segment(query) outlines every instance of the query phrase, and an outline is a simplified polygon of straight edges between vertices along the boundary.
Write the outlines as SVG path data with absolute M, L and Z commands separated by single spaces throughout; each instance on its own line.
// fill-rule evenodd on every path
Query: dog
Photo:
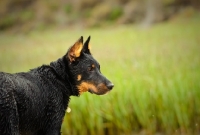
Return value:
M 87 91 L 98 95 L 102 95 L 107 93 L 112 90 L 114 86 L 112 82 L 107 79 L 100 71 L 100 66 L 98 62 L 94 59 L 91 53 L 89 44 L 90 40 L 90 35 L 84 44 L 82 35 L 75 44 L 70 47 L 65 55 L 56 61 L 52 62 L 48 65 L 43 65 L 39 67 L 32 69 L 28 72 L 24 72 L 12 74 L 8 73 L 0 72 L 0 135 L 60 135 L 61 125 L 69 102 L 70 96 L 78 96 Z

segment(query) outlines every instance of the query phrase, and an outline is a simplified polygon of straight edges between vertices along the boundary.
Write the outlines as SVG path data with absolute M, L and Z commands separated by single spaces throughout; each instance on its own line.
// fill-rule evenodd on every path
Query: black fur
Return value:
M 100 72 L 99 65 L 95 59 L 92 56 L 87 48 L 89 41 L 87 40 L 83 48 L 79 57 L 74 58 L 75 60 L 70 59 L 68 55 L 70 50 L 61 58 L 54 62 L 51 62 L 50 65 L 44 65 L 27 72 L 12 74 L 0 72 L 0 135 L 59 135 L 63 118 L 65 114 L 65 111 L 68 105 L 70 96 L 79 96 L 80 91 L 78 86 L 83 82 L 92 82 L 97 88 L 100 92 L 95 94 L 103 94 L 112 89 L 113 85 L 110 81 L 105 78 Z M 98 68 L 94 69 L 92 72 L 87 70 L 91 65 L 91 64 L 95 64 Z M 104 84 L 109 88 L 100 88 L 96 86 L 100 83 Z M 81 80 L 77 80 L 77 75 L 81 75 Z M 92 88 L 88 88 L 89 91 L 93 93 L 91 89 Z M 81 40 L 78 41 L 82 42 Z

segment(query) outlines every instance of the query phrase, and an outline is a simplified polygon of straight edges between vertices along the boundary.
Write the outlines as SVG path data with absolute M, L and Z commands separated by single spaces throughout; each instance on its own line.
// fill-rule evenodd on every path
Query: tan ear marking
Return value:
M 77 59 L 80 55 L 83 48 L 83 38 L 82 37 L 69 49 L 68 53 L 68 57 L 71 62 L 76 60 L 75 59 L 76 57 Z
M 89 44 L 88 47 L 89 50 L 91 50 L 91 44 Z

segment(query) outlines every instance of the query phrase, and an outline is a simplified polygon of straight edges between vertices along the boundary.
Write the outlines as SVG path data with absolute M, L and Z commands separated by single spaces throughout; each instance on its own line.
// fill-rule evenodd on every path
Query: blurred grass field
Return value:
M 107 28 L 99 28 L 86 30 L 80 29 L 51 30 L 40 32 L 35 31 L 27 34 L 19 34 L 15 35 L 11 34 L 0 33 L 0 71 L 15 73 L 16 72 L 27 71 L 32 68 L 49 63 L 63 56 L 67 50 L 79 37 L 83 35 L 85 39 L 91 34 L 91 40 L 92 52 L 94 56 L 100 63 L 103 74 L 109 78 L 115 85 L 113 91 L 106 95 L 102 96 L 93 95 L 89 93 L 85 93 L 79 97 L 72 97 L 69 106 L 72 110 L 70 113 L 66 113 L 62 128 L 63 135 L 67 134 L 76 135 L 101 135 L 105 134 L 110 135 L 116 134 L 123 135 L 133 135 L 137 134 L 146 135 L 152 135 L 156 134 L 165 135 L 181 135 L 179 134 L 189 135 L 200 134 L 200 15 L 198 14 L 193 17 L 188 19 L 179 19 L 156 25 L 148 29 L 142 29 L 132 25 Z

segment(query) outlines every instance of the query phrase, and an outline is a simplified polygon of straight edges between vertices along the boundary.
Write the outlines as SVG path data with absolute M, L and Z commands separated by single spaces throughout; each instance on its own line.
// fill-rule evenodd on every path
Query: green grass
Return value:
M 0 33 L 0 71 L 13 72 L 27 71 L 42 64 L 47 64 L 65 54 L 69 46 L 71 45 L 82 35 L 86 38 L 91 35 L 92 52 L 94 56 L 101 64 L 101 69 L 105 76 L 112 80 L 115 85 L 113 91 L 106 95 L 102 96 L 93 95 L 89 93 L 85 93 L 79 97 L 72 97 L 69 106 L 72 110 L 71 113 L 67 113 L 62 127 L 63 134 L 82 135 L 90 134 L 101 135 L 105 133 L 110 135 L 115 134 L 124 134 L 128 135 L 141 134 L 152 135 L 156 133 L 180 135 L 185 134 L 191 135 L 199 133 L 200 129 L 200 24 L 200 15 L 195 15 L 195 17 L 184 19 L 180 19 L 157 25 L 149 29 L 143 29 L 133 26 L 122 26 L 110 28 L 83 30 L 78 29 L 74 30 L 56 30 L 40 32 L 33 32 L 26 35 L 23 34 L 15 35 Z

